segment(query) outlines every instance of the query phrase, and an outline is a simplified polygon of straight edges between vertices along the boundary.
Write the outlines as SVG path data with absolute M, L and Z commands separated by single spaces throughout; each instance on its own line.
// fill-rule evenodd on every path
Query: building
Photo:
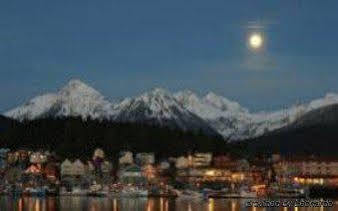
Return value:
M 177 180 L 182 182 L 194 184 L 198 184 L 208 182 L 219 182 L 224 183 L 228 182 L 229 183 L 233 181 L 232 172 L 228 170 L 224 169 L 208 168 L 188 168 L 186 169 L 181 169 L 177 171 Z
M 10 150 L 6 148 L 1 148 L 0 151 L 0 169 L 3 169 L 7 167 L 7 154 Z
M 112 182 L 113 181 L 113 177 L 112 174 L 113 168 L 112 163 L 108 161 L 104 161 L 101 166 L 102 176 L 102 181 L 104 184 L 108 184 Z
M 47 160 L 47 154 L 46 154 L 43 152 L 34 152 L 30 154 L 30 162 L 35 164 L 39 164 L 40 165 L 46 162 Z
M 73 165 L 71 161 L 67 159 L 61 163 L 61 176 L 62 178 L 68 176 L 72 176 L 73 174 Z
M 81 160 L 78 159 L 76 160 L 72 163 L 72 168 L 71 175 L 75 176 L 76 177 L 80 177 L 84 176 L 86 171 L 86 167 Z
M 182 157 L 178 157 L 175 161 L 175 165 L 177 169 L 184 169 L 189 167 L 189 159 L 187 157 L 181 156 Z
M 50 162 L 48 163 L 47 163 L 44 169 L 44 173 L 47 180 L 52 183 L 56 183 L 59 179 L 59 169 L 56 163 Z
M 154 153 L 137 153 L 136 156 L 136 162 L 137 164 L 142 166 L 147 165 L 151 165 L 155 163 L 155 158 Z
M 189 168 L 196 168 L 207 167 L 211 166 L 212 160 L 212 153 L 195 153 L 191 155 L 189 155 L 186 157 L 183 156 L 176 158 L 175 164 L 176 168 L 180 169 Z
M 142 174 L 142 168 L 137 165 L 132 165 L 128 166 L 119 170 L 118 174 L 119 182 L 126 184 L 144 184 L 146 183 L 146 179 Z
M 133 160 L 133 153 L 128 151 L 124 151 L 126 152 L 121 152 L 120 155 L 119 160 L 119 164 L 120 166 L 127 165 L 132 165 L 134 163 Z
M 153 165 L 149 164 L 142 166 L 142 175 L 146 178 L 148 182 L 154 182 L 157 176 L 157 170 Z
M 338 159 L 326 158 L 318 158 L 312 157 L 308 158 L 302 157 L 304 158 L 292 158 L 282 159 L 278 162 L 273 165 L 276 175 L 278 182 L 283 183 L 296 183 L 306 185 L 319 185 L 338 186 Z
M 199 167 L 207 167 L 211 165 L 212 159 L 212 153 L 193 153 L 195 154 L 191 155 L 188 156 L 189 164 L 192 167 L 198 168 Z
M 104 151 L 101 149 L 99 148 L 95 150 L 93 156 L 93 160 L 96 160 L 94 159 L 99 158 L 104 159 L 105 155 Z

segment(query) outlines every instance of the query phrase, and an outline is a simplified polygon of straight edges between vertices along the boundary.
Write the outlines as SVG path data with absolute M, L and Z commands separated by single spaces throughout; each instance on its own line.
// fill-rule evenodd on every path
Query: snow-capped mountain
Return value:
M 20 120 L 28 119 L 29 120 L 46 117 L 76 116 L 80 116 L 85 119 L 89 117 L 93 119 L 107 119 L 118 122 L 131 122 L 144 123 L 154 125 L 165 126 L 184 130 L 201 131 L 211 135 L 218 135 L 218 133 L 201 118 L 182 107 L 170 93 L 162 89 L 158 88 L 134 98 L 127 98 L 120 102 L 115 104 L 106 101 L 100 93 L 79 80 L 71 80 L 66 86 L 56 93 L 51 93 L 35 97 L 31 100 L 23 105 L 16 108 L 5 113 L 5 116 Z
M 89 117 L 95 119 L 107 119 L 119 122 L 135 122 L 177 128 L 184 130 L 201 130 L 212 135 L 215 131 L 229 140 L 236 140 L 250 138 L 258 136 L 270 131 L 281 128 L 294 122 L 305 114 L 315 109 L 334 104 L 338 104 L 338 94 L 328 94 L 322 98 L 314 100 L 307 104 L 296 105 L 289 108 L 273 112 L 265 112 L 251 113 L 248 109 L 243 107 L 238 103 L 221 96 L 215 94 L 211 92 L 206 95 L 201 97 L 191 91 L 184 91 L 173 94 L 165 90 L 156 88 L 139 96 L 125 99 L 117 103 L 108 102 L 99 92 L 78 80 L 71 80 L 67 85 L 55 93 L 50 93 L 36 97 L 23 105 L 16 108 L 5 113 L 5 116 L 14 118 L 19 120 L 40 118 L 50 116 L 80 116 L 85 119 Z
M 162 89 L 156 88 L 139 96 L 132 98 L 127 98 L 112 107 L 112 120 L 119 122 L 135 122 L 146 123 L 154 125 L 166 126 L 174 128 L 179 128 L 185 130 L 197 131 L 201 130 L 209 134 L 217 134 L 217 132 L 208 125 L 203 119 L 191 112 L 186 109 L 180 104 L 178 103 L 176 99 L 172 94 L 167 91 Z
M 80 116 L 83 118 L 91 117 L 92 118 L 104 118 L 108 116 L 110 111 L 111 104 L 107 101 L 104 98 L 99 92 L 82 82 L 78 80 L 71 80 L 66 86 L 56 93 L 50 93 L 36 97 L 31 100 L 23 105 L 16 108 L 5 113 L 5 116 L 11 117 L 19 120 L 28 119 L 33 119 L 50 116 Z
M 273 112 L 265 112 L 251 113 L 245 108 L 241 106 L 236 102 L 231 101 L 221 96 L 219 96 L 211 92 L 203 97 L 199 97 L 194 93 L 190 91 L 183 91 L 175 94 L 175 96 L 180 103 L 191 112 L 199 116 L 205 120 L 224 137 L 229 140 L 237 140 L 255 137 L 262 135 L 265 133 L 281 128 L 294 122 L 301 117 L 312 110 L 327 106 L 327 105 L 338 104 L 338 94 L 328 94 L 323 98 L 317 99 L 307 104 L 296 105 L 289 108 Z
M 248 130 L 250 125 L 250 115 L 246 109 L 241 107 L 238 103 L 231 101 L 223 97 L 218 96 L 213 93 L 208 93 L 204 98 L 200 98 L 194 93 L 190 91 L 183 91 L 175 94 L 175 96 L 180 103 L 187 109 L 192 112 L 204 119 L 216 130 L 222 135 L 228 139 L 235 139 L 244 138 L 250 135 Z

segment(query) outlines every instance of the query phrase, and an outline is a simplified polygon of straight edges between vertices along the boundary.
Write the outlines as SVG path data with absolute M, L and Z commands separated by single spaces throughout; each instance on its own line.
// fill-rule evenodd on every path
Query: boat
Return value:
M 257 192 L 251 190 L 246 186 L 244 186 L 234 191 L 229 191 L 228 189 L 224 189 L 219 191 L 211 191 L 207 193 L 208 197 L 211 198 L 256 198 L 258 197 Z
M 7 193 L 8 193 L 13 196 L 20 196 L 23 192 L 22 187 L 17 185 L 13 185 L 13 187 L 12 185 L 8 191 L 7 189 Z
M 172 198 L 176 198 L 178 195 L 176 191 L 171 189 L 151 189 L 149 193 L 149 197 L 159 197 Z
M 87 193 L 86 195 L 88 196 L 95 197 L 104 197 L 108 195 L 108 190 L 103 189 L 101 185 L 96 183 L 95 181 L 90 187 L 90 189 Z
M 178 195 L 178 199 L 183 200 L 199 200 L 203 199 L 207 197 L 206 195 L 200 192 L 192 190 L 184 190 L 182 191 L 177 191 Z
M 66 187 L 61 187 L 59 191 L 59 195 L 62 196 L 71 196 L 72 195 L 72 191 L 68 189 L 68 191 Z
M 279 188 L 273 193 L 274 198 L 275 197 L 282 198 L 306 198 L 308 194 L 308 191 L 302 188 L 291 186 L 283 186 Z
M 135 186 L 126 186 L 121 190 L 120 195 L 120 196 L 125 197 L 148 197 L 148 190 L 144 188 Z
M 71 192 L 71 195 L 74 196 L 86 196 L 88 194 L 88 190 L 85 190 L 78 187 L 74 187 Z
M 242 186 L 239 190 L 240 199 L 241 198 L 257 198 L 258 196 L 257 192 L 252 190 L 247 186 Z
M 28 187 L 24 189 L 23 194 L 25 195 L 32 196 L 43 197 L 45 196 L 47 191 L 46 192 L 47 188 L 45 187 L 38 187 L 34 188 L 32 187 Z
M 58 194 L 57 188 L 55 187 L 48 187 L 46 190 L 46 195 L 51 196 L 57 196 Z

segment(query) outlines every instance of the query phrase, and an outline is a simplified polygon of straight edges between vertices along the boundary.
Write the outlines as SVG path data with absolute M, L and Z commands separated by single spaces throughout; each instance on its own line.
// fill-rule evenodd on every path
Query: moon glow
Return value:
M 249 43 L 250 47 L 254 49 L 258 49 L 262 46 L 263 42 L 263 37 L 259 34 L 253 34 L 251 35 L 250 35 L 249 39 Z

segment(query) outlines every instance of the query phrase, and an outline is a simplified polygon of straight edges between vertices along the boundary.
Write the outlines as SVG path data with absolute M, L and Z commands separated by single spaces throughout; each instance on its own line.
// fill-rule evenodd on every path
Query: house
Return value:
M 162 163 L 161 161 L 158 167 L 160 171 L 162 171 L 166 170 L 170 168 L 170 163 L 166 161 L 162 161 Z
M 229 183 L 233 181 L 232 175 L 233 175 L 231 171 L 225 169 L 221 169 L 211 168 L 207 167 L 209 168 L 193 168 L 181 169 L 177 171 L 177 180 L 183 182 L 195 184 L 203 183 L 208 182 L 220 182 L 222 183 L 227 182 Z
M 101 166 L 102 176 L 102 182 L 105 184 L 109 184 L 111 183 L 113 179 L 112 174 L 113 166 L 112 168 L 112 163 L 108 161 L 104 161 Z
M 177 169 L 181 169 L 188 168 L 189 166 L 189 159 L 187 157 L 181 156 L 182 157 L 178 157 L 175 162 L 175 165 Z
M 236 168 L 237 166 L 237 164 L 236 160 L 232 159 L 230 156 L 226 155 L 218 155 L 213 157 L 213 167 L 218 168 L 222 168 L 232 170 Z
M 1 148 L 0 151 L 0 169 L 3 169 L 7 167 L 7 154 L 10 150 L 6 148 Z
M 11 166 L 15 165 L 18 159 L 17 154 L 14 152 L 8 152 L 7 155 L 7 164 Z
M 61 167 L 61 177 L 70 176 L 74 175 L 73 174 L 73 165 L 71 161 L 67 159 L 66 160 L 62 162 Z
M 105 155 L 104 151 L 102 149 L 98 148 L 94 151 L 93 160 L 96 160 L 94 159 L 99 158 L 104 159 Z
M 194 167 L 207 167 L 211 165 L 212 159 L 212 153 L 194 153 L 194 154 L 189 156 L 188 158 L 191 166 Z
M 274 170 L 276 173 L 277 180 L 281 183 L 295 183 L 309 185 L 321 185 L 338 186 L 338 159 L 317 157 L 304 157 L 298 158 L 292 157 L 294 158 L 286 158 L 282 159 L 278 162 L 273 165 Z
M 101 170 L 103 174 L 107 174 L 109 175 L 111 173 L 112 169 L 112 163 L 108 161 L 104 161 L 101 166 Z
M 74 161 L 72 165 L 72 175 L 76 177 L 80 177 L 85 175 L 86 168 L 84 164 L 78 159 Z
M 142 174 L 142 168 L 137 165 L 131 165 L 119 170 L 118 175 L 119 180 L 121 183 L 128 184 L 144 184 L 146 183 L 146 179 Z
M 59 169 L 56 163 L 50 162 L 48 163 L 47 163 L 44 169 L 44 173 L 47 180 L 52 183 L 56 183 L 58 181 L 59 175 Z
M 15 153 L 17 157 L 17 166 L 22 169 L 26 169 L 29 165 L 30 159 L 30 153 L 32 152 L 25 150 L 19 150 L 15 152 Z
M 30 162 L 36 164 L 40 164 L 40 165 L 46 162 L 47 160 L 47 155 L 43 152 L 33 152 L 30 156 Z
M 151 165 L 155 163 L 155 158 L 154 153 L 137 153 L 136 156 L 136 162 L 137 164 L 142 166 L 146 165 L 151 164 Z
M 31 164 L 23 173 L 22 178 L 24 185 L 32 186 L 32 185 L 34 186 L 42 184 L 44 180 L 43 176 L 43 172 L 40 166 L 41 165 L 35 164 Z
M 31 165 L 26 169 L 24 173 L 27 174 L 34 174 L 32 175 L 42 174 L 42 170 L 41 169 L 38 165 L 34 164 Z
M 154 181 L 157 175 L 157 172 L 156 168 L 152 165 L 151 164 L 147 164 L 147 165 L 141 167 L 142 171 L 142 175 L 146 178 L 148 182 Z
M 195 153 L 191 155 L 189 155 L 186 157 L 182 156 L 177 158 L 175 164 L 176 168 L 180 169 L 189 168 L 193 168 L 208 167 L 211 165 L 212 159 L 212 153 Z
M 119 160 L 119 164 L 120 166 L 127 165 L 132 165 L 133 163 L 133 153 L 128 151 L 124 151 L 126 152 L 121 152 L 120 155 Z

